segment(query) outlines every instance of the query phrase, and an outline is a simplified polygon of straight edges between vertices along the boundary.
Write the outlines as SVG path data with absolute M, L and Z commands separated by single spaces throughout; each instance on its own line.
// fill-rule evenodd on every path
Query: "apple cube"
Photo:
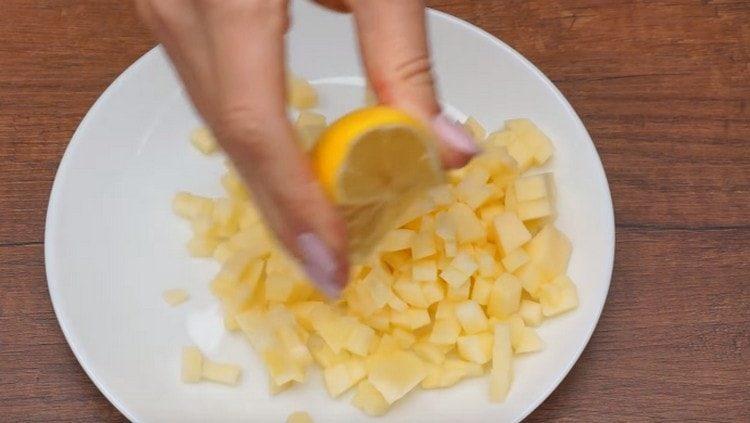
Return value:
M 426 362 L 436 364 L 441 364 L 445 359 L 445 352 L 438 346 L 432 343 L 428 342 L 417 342 L 412 346 L 412 350 L 423 360 Z
M 200 381 L 202 376 L 203 356 L 201 352 L 197 347 L 192 346 L 190 347 L 184 347 L 182 351 L 182 357 L 181 378 L 184 383 L 195 383 Z
M 419 357 L 412 352 L 395 350 L 381 354 L 376 354 L 369 357 L 367 364 L 368 381 L 380 392 L 387 403 L 391 404 L 402 397 L 419 384 L 426 375 L 425 365 Z
M 465 333 L 469 334 L 473 334 L 485 331 L 487 328 L 487 318 L 481 306 L 481 305 L 473 301 L 469 300 L 456 304 L 455 309 L 455 314 Z
M 525 264 L 530 260 L 530 256 L 528 254 L 523 248 L 518 248 L 508 253 L 503 259 L 502 263 L 505 268 L 509 272 L 513 272 Z
M 202 368 L 201 377 L 206 380 L 228 385 L 238 385 L 241 371 L 239 366 L 233 364 L 213 362 L 204 358 Z
M 457 302 L 469 299 L 471 286 L 471 283 L 468 281 L 459 287 L 455 287 L 449 286 L 446 295 L 446 299 Z
M 349 352 L 344 350 L 339 351 L 339 353 L 334 353 L 332 349 L 328 345 L 318 334 L 312 334 L 307 342 L 308 347 L 311 354 L 315 360 L 321 367 L 326 368 L 330 367 L 348 360 L 351 356 Z
M 375 331 L 367 325 L 356 323 L 349 332 L 344 348 L 349 351 L 360 356 L 366 356 L 369 352 L 376 336 Z
M 515 180 L 514 184 L 517 200 L 520 202 L 535 200 L 548 197 L 547 186 L 547 180 L 545 175 L 541 174 L 537 175 L 534 175 L 522 177 Z
M 471 299 L 481 305 L 487 305 L 493 286 L 494 280 L 487 278 L 480 277 L 475 279 L 471 292 Z
M 300 110 L 307 109 L 314 107 L 318 104 L 318 98 L 317 93 L 313 86 L 306 80 L 290 73 L 287 77 L 287 85 L 286 90 L 287 98 L 287 102 L 293 107 Z
M 413 259 L 417 260 L 432 256 L 437 252 L 434 236 L 432 232 L 422 231 L 417 233 L 412 240 L 411 251 Z
M 390 404 L 385 400 L 383 396 L 372 384 L 368 379 L 363 379 L 357 386 L 356 392 L 352 400 L 352 404 L 363 411 L 366 414 L 370 416 L 380 416 L 386 413 L 390 407 Z
M 514 352 L 517 354 L 529 353 L 539 351 L 543 348 L 543 343 L 541 339 L 533 328 L 529 327 L 523 327 L 518 343 L 514 347 Z
M 532 326 L 537 326 L 542 323 L 543 318 L 542 307 L 539 303 L 529 300 L 524 299 L 521 302 L 518 312 L 519 316 L 523 319 L 525 325 Z
M 201 127 L 193 130 L 190 136 L 190 140 L 193 146 L 203 154 L 205 155 L 209 155 L 215 152 L 218 148 L 217 142 L 210 129 L 205 127 Z
M 470 116 L 466 120 L 463 124 L 464 127 L 469 133 L 476 142 L 480 143 L 484 141 L 486 136 L 486 130 L 474 117 Z
M 530 147 L 533 153 L 534 162 L 538 165 L 544 164 L 549 158 L 554 150 L 551 142 L 542 131 L 538 129 L 534 123 L 528 119 L 513 119 L 505 122 L 506 128 L 518 134 L 518 139 Z
M 472 209 L 466 204 L 457 202 L 450 207 L 447 212 L 453 220 L 456 231 L 456 240 L 460 243 L 466 243 L 482 241 L 486 238 L 486 232 L 481 220 L 477 218 Z
M 407 349 L 413 345 L 416 341 L 416 337 L 412 333 L 405 330 L 401 328 L 395 328 L 392 332 L 392 336 L 396 341 L 398 345 L 401 349 Z
M 412 240 L 415 235 L 415 231 L 404 229 L 397 229 L 392 231 L 391 231 L 385 235 L 379 246 L 379 251 L 383 252 L 387 252 L 405 250 L 411 247 Z
M 497 238 L 500 242 L 503 252 L 507 254 L 512 251 L 528 242 L 532 239 L 531 235 L 516 214 L 512 212 L 505 212 L 495 217 L 494 224 Z
M 428 305 L 424 295 L 421 284 L 419 281 L 404 276 L 399 278 L 393 285 L 393 289 L 400 299 L 401 299 L 411 306 L 421 308 L 426 308 Z
M 514 273 L 521 281 L 524 289 L 532 298 L 537 299 L 539 298 L 539 287 L 546 281 L 541 272 L 534 262 L 529 262 L 521 267 Z
M 315 144 L 326 127 L 326 118 L 322 114 L 309 111 L 301 111 L 295 123 L 295 128 L 298 135 L 298 140 L 305 151 L 309 151 Z
M 544 281 L 548 281 L 560 274 L 565 274 L 572 249 L 571 243 L 565 235 L 552 225 L 547 225 L 529 241 L 525 248 L 534 263 L 540 272 Z
M 403 311 L 391 310 L 391 314 L 390 319 L 391 323 L 397 326 L 412 330 L 414 330 L 427 325 L 430 323 L 430 317 L 428 311 L 425 309 L 411 308 Z
M 433 281 L 437 280 L 437 272 L 436 261 L 433 259 L 423 259 L 425 260 L 414 261 L 412 269 L 412 279 L 415 281 Z
M 312 419 L 308 413 L 303 411 L 298 411 L 291 414 L 287 417 L 286 423 L 313 423 Z
M 551 216 L 554 214 L 554 209 L 548 198 L 543 198 L 539 199 L 526 201 L 520 201 L 517 205 L 517 212 L 518 216 L 522 221 L 526 221 Z
M 513 275 L 508 273 L 503 273 L 494 283 L 487 306 L 487 313 L 491 316 L 502 318 L 512 314 L 516 312 L 520 306 L 521 292 L 522 287 L 519 279 Z
M 175 306 L 180 304 L 186 301 L 190 297 L 187 291 L 183 289 L 170 289 L 163 292 L 162 296 L 165 302 L 171 306 Z
M 493 402 L 502 402 L 507 395 L 512 377 L 512 370 L 511 366 L 512 354 L 512 349 L 510 335 L 510 326 L 506 323 L 500 323 L 495 326 L 494 333 L 494 339 L 492 353 L 492 367 L 490 375 L 490 397 Z
M 331 397 L 335 398 L 356 384 L 366 376 L 366 369 L 363 359 L 350 359 L 343 362 L 327 368 L 324 371 L 324 380 L 329 393 Z
M 453 318 L 437 318 L 434 324 L 428 339 L 430 343 L 436 344 L 449 345 L 455 344 L 461 332 L 461 326 L 457 319 Z
M 472 335 L 459 337 L 457 340 L 457 348 L 459 356 L 467 361 L 479 364 L 485 364 L 492 358 L 493 335 L 490 333 L 480 333 Z
M 542 285 L 540 289 L 540 302 L 542 309 L 543 316 L 549 317 L 557 315 L 573 309 L 578 306 L 578 299 L 576 287 L 567 275 L 560 275 L 548 283 Z

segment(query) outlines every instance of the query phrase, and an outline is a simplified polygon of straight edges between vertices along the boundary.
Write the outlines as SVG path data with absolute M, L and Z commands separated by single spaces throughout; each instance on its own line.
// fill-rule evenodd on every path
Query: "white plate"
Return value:
M 366 420 L 346 399 L 330 400 L 317 373 L 309 383 L 272 398 L 268 395 L 266 375 L 256 356 L 239 335 L 225 333 L 215 304 L 206 286 L 216 268 L 213 263 L 189 258 L 184 247 L 190 229 L 170 212 L 170 200 L 178 189 L 218 196 L 222 159 L 201 157 L 187 142 L 189 131 L 200 124 L 161 50 L 156 48 L 138 60 L 109 87 L 84 118 L 65 153 L 52 190 L 47 219 L 45 251 L 49 289 L 60 325 L 79 362 L 104 395 L 130 420 L 144 422 L 179 421 L 283 421 L 294 410 L 306 410 L 318 421 Z M 416 391 L 403 400 L 386 416 L 389 421 L 519 421 L 546 398 L 575 363 L 596 326 L 609 287 L 614 251 L 613 211 L 606 178 L 591 139 L 572 108 L 550 81 L 518 53 L 478 28 L 445 14 L 430 10 L 429 19 L 435 63 L 443 98 L 456 115 L 474 115 L 489 128 L 498 128 L 506 118 L 531 117 L 554 141 L 556 153 L 550 167 L 555 172 L 559 198 L 559 225 L 575 245 L 569 272 L 579 287 L 580 308 L 544 324 L 539 331 L 546 344 L 545 351 L 515 360 L 515 377 L 508 399 L 502 404 L 489 403 L 487 378 L 475 379 L 446 390 Z M 362 79 L 349 19 L 297 1 L 292 32 L 288 36 L 291 68 L 317 83 L 322 93 L 322 109 L 330 118 L 360 104 Z M 186 385 L 179 382 L 179 356 L 182 345 L 196 344 L 212 359 L 241 363 L 244 369 L 242 386 L 231 388 L 209 384 Z M 160 297 L 165 288 L 184 287 L 192 293 L 190 301 L 177 308 L 168 308 Z

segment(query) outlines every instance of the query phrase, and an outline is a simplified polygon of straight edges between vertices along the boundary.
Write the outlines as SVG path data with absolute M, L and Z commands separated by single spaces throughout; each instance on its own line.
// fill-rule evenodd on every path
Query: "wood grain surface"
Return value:
M 613 194 L 617 226 L 616 262 L 609 297 L 598 327 L 580 361 L 556 391 L 529 417 L 527 421 L 750 421 L 750 96 L 750 1 L 436 0 L 429 5 L 470 21 L 509 43 L 550 77 L 572 103 L 592 135 L 605 166 Z M 124 419 L 93 386 L 74 358 L 58 327 L 47 292 L 43 256 L 44 217 L 50 188 L 63 151 L 81 118 L 107 85 L 155 42 L 136 18 L 129 1 L 106 0 L 3 0 L 0 6 L 0 421 L 120 421 Z

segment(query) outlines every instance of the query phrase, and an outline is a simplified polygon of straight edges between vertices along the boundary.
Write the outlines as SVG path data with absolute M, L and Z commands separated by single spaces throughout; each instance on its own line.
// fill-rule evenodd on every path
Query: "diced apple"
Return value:
M 436 364 L 441 364 L 445 359 L 445 354 L 442 349 L 438 346 L 432 343 L 428 342 L 418 342 L 412 346 L 412 350 L 423 360 L 426 362 Z
M 425 366 L 421 359 L 413 352 L 396 350 L 382 354 L 378 354 L 370 356 L 367 364 L 368 380 L 383 396 L 387 403 L 391 404 L 402 397 L 419 384 L 426 375 L 426 371 Z
M 465 243 L 483 241 L 486 237 L 486 232 L 481 220 L 477 218 L 472 209 L 468 205 L 458 202 L 452 205 L 448 210 L 449 215 L 454 223 L 456 231 L 456 240 L 460 243 Z
M 461 332 L 461 326 L 457 319 L 453 318 L 437 318 L 434 324 L 429 337 L 429 342 L 436 344 L 450 345 L 455 344 Z
M 493 256 L 489 251 L 485 250 L 479 250 L 475 255 L 476 260 L 478 264 L 479 276 L 483 278 L 489 278 L 497 276 L 499 274 L 500 268 L 497 262 Z
M 457 338 L 457 348 L 459 356 L 464 359 L 473 363 L 482 364 L 486 363 L 491 359 L 492 355 L 493 335 L 485 332 L 473 335 L 464 336 Z
M 545 175 L 532 175 L 519 178 L 515 180 L 514 184 L 517 200 L 520 202 L 535 200 L 545 198 L 548 196 L 547 187 L 547 183 Z
M 212 154 L 218 149 L 218 145 L 215 138 L 212 133 L 210 129 L 206 127 L 201 127 L 193 130 L 190 136 L 190 140 L 193 146 L 203 154 L 208 155 Z
M 189 294 L 186 290 L 182 289 L 170 289 L 163 292 L 162 296 L 165 302 L 171 306 L 176 306 L 184 302 L 189 298 Z
M 549 317 L 557 315 L 573 309 L 578 306 L 578 299 L 576 287 L 567 275 L 560 275 L 548 283 L 542 285 L 540 289 L 540 302 L 544 316 Z
M 424 260 L 414 261 L 412 269 L 412 279 L 415 281 L 433 281 L 437 280 L 437 270 L 436 263 L 434 259 L 422 259 Z
M 287 417 L 286 423 L 313 423 L 312 419 L 308 413 L 303 411 L 298 411 L 291 414 Z
M 534 262 L 529 262 L 518 269 L 514 274 L 522 281 L 522 285 L 524 289 L 532 298 L 537 299 L 539 298 L 539 287 L 545 282 L 545 278 L 543 277 L 541 272 Z
M 414 330 L 427 325 L 430 323 L 430 316 L 426 309 L 411 308 L 407 310 L 401 311 L 392 310 L 390 318 L 391 323 L 397 326 L 412 330 Z
M 524 222 L 535 219 L 551 216 L 554 214 L 554 210 L 548 198 L 542 198 L 540 199 L 525 201 L 520 201 L 517 206 L 518 217 Z
M 308 347 L 314 359 L 321 367 L 326 368 L 330 367 L 348 360 L 351 356 L 348 351 L 342 350 L 338 353 L 334 353 L 325 341 L 318 334 L 312 334 L 307 342 Z
M 238 385 L 241 371 L 239 366 L 233 364 L 213 362 L 204 358 L 203 362 L 201 376 L 204 379 L 215 382 L 228 385 Z
M 356 384 L 366 376 L 366 367 L 363 359 L 357 358 L 352 358 L 336 365 L 329 367 L 324 370 L 324 380 L 329 393 L 334 399 Z
M 494 224 L 497 238 L 500 242 L 503 252 L 508 253 L 523 245 L 532 239 L 531 235 L 516 214 L 511 212 L 505 212 L 495 217 Z
M 521 338 L 517 345 L 514 348 L 514 352 L 517 354 L 529 353 L 538 351 L 543 348 L 543 343 L 541 339 L 533 328 L 529 327 L 524 327 L 521 334 Z
M 316 106 L 318 102 L 317 92 L 310 83 L 306 80 L 290 73 L 287 77 L 287 102 L 293 107 L 300 110 L 312 108 Z
M 181 377 L 183 382 L 188 383 L 195 383 L 200 381 L 202 376 L 203 356 L 201 352 L 197 347 L 192 346 L 190 347 L 184 347 L 182 351 L 182 364 Z
M 414 231 L 406 229 L 396 229 L 386 234 L 380 244 L 378 249 L 382 252 L 387 252 L 405 250 L 411 247 L 412 240 L 415 235 Z
M 508 253 L 503 259 L 502 263 L 506 270 L 512 273 L 530 260 L 528 253 L 522 248 L 518 248 Z
M 397 279 L 393 285 L 393 289 L 400 299 L 401 299 L 413 307 L 426 308 L 428 305 L 420 282 L 411 278 L 404 276 Z
M 412 240 L 411 251 L 413 259 L 417 260 L 432 256 L 437 252 L 434 236 L 432 232 L 423 231 L 416 234 Z
M 369 380 L 366 379 L 359 382 L 356 392 L 351 403 L 368 415 L 373 416 L 380 416 L 386 413 L 390 407 L 390 404 L 386 401 L 381 393 L 371 384 Z
M 542 307 L 539 303 L 530 300 L 522 299 L 518 312 L 520 316 L 523 320 L 526 325 L 531 326 L 537 326 L 542 323 L 543 318 Z
M 471 295 L 471 299 L 481 305 L 487 305 L 494 282 L 494 280 L 492 279 L 480 277 L 481 278 L 476 278 L 472 287 Z
M 464 127 L 474 139 L 478 144 L 484 141 L 486 137 L 486 130 L 474 117 L 470 116 L 463 124 Z
M 405 330 L 401 328 L 395 328 L 391 334 L 398 344 L 401 349 L 407 349 L 411 347 L 416 341 L 416 337 L 412 333 Z
M 321 114 L 305 110 L 300 113 L 295 123 L 295 127 L 298 135 L 298 140 L 301 144 L 302 148 L 307 151 L 311 149 L 316 143 L 318 138 L 326 128 L 326 118 Z
M 455 313 L 458 320 L 466 334 L 473 334 L 485 331 L 487 328 L 487 318 L 481 306 L 476 302 L 469 300 L 457 304 L 455 308 Z
M 511 365 L 512 355 L 512 351 L 510 335 L 510 326 L 506 323 L 500 323 L 495 326 L 494 333 L 494 338 L 492 354 L 492 367 L 490 377 L 490 397 L 493 402 L 502 402 L 507 395 L 512 377 L 512 370 Z
M 572 248 L 571 243 L 565 235 L 552 225 L 547 225 L 529 241 L 525 248 L 535 265 L 539 270 L 544 281 L 548 281 L 566 271 Z
M 360 356 L 366 356 L 369 352 L 376 335 L 373 329 L 366 325 L 357 323 L 353 327 L 349 332 L 344 348 L 349 351 Z
M 491 316 L 501 318 L 505 317 L 516 312 L 520 306 L 521 292 L 521 281 L 516 277 L 508 273 L 503 273 L 494 283 L 487 306 L 487 313 Z

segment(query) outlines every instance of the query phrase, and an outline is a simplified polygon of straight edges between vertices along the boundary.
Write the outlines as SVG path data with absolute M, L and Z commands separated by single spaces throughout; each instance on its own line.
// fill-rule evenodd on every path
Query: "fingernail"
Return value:
M 339 266 L 331 250 L 315 235 L 311 233 L 303 233 L 297 237 L 297 244 L 301 257 L 303 266 L 307 274 L 318 287 L 330 298 L 339 298 L 342 288 L 337 279 Z
M 432 122 L 432 128 L 436 135 L 455 149 L 466 154 L 475 155 L 479 152 L 479 148 L 473 139 L 463 127 L 458 123 L 453 121 L 441 113 Z

